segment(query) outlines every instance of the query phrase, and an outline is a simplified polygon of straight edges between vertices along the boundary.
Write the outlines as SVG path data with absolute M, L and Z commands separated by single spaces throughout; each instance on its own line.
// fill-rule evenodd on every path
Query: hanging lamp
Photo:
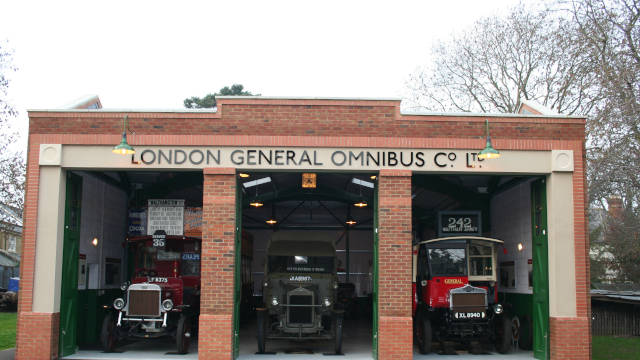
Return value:
M 267 220 L 265 222 L 270 225 L 275 225 L 277 222 L 275 215 L 275 203 L 273 203 L 272 206 L 272 212 L 271 217 Z
M 116 154 L 128 155 L 135 154 L 135 149 L 131 146 L 128 144 L 126 136 L 127 123 L 128 115 L 125 115 L 123 119 L 123 129 L 122 136 L 120 144 L 116 145 L 113 149 L 112 152 Z
M 256 192 L 255 196 L 252 201 L 248 204 L 251 206 L 256 208 L 261 207 L 265 204 L 263 202 L 259 200 L 258 195 L 258 187 L 256 184 Z
M 486 145 L 484 149 L 478 154 L 478 158 L 483 160 L 486 159 L 492 159 L 499 158 L 501 155 L 499 151 L 494 148 L 493 148 L 490 135 L 489 132 L 489 124 L 488 119 L 485 120 L 486 126 Z

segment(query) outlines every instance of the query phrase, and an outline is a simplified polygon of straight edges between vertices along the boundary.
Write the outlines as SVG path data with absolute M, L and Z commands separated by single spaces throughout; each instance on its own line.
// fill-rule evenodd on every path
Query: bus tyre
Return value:
M 113 352 L 117 344 L 118 336 L 118 332 L 117 325 L 115 321 L 114 313 L 108 313 L 105 317 L 102 324 L 101 333 L 100 338 L 101 344 L 105 352 Z
M 334 323 L 335 331 L 335 340 L 334 338 L 335 344 L 335 354 L 338 355 L 342 354 L 343 329 L 343 314 L 339 314 L 335 316 L 335 325 Z
M 261 354 L 265 353 L 266 341 L 266 319 L 267 315 L 266 313 L 266 309 L 257 309 L 257 337 L 258 353 Z
M 502 354 L 508 353 L 510 349 L 512 340 L 512 324 L 510 320 L 507 316 L 497 316 L 495 324 L 495 345 L 496 351 Z
M 181 314 L 178 322 L 176 333 L 176 340 L 177 352 L 180 354 L 185 354 L 188 352 L 189 348 L 191 333 L 191 326 L 190 321 L 186 315 Z
M 533 341 L 532 336 L 533 331 L 529 317 L 525 315 L 521 318 L 520 325 L 520 329 L 519 333 L 520 333 L 518 344 L 521 350 L 532 350 L 532 345 Z
M 417 325 L 417 339 L 419 351 L 422 354 L 427 354 L 431 352 L 432 342 L 432 329 L 430 319 L 426 316 L 421 316 L 421 319 Z

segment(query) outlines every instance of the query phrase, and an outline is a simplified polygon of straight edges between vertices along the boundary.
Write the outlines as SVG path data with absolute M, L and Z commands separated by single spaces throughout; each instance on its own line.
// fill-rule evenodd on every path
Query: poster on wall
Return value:
M 153 235 L 156 231 L 161 230 L 165 231 L 166 235 L 183 235 L 184 213 L 184 200 L 176 199 L 149 199 L 148 202 L 147 227 L 147 235 Z
M 202 207 L 186 207 L 184 211 L 184 236 L 193 236 L 200 237 L 202 233 Z
M 147 224 L 147 215 L 145 209 L 132 209 L 129 211 L 128 230 L 128 234 L 132 236 L 138 236 L 147 234 L 146 228 Z

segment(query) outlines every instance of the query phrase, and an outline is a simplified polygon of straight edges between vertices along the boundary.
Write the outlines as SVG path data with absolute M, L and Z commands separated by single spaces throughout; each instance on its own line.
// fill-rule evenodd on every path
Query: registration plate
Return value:
M 485 317 L 485 312 L 455 312 L 454 314 L 454 318 L 458 320 L 467 320 L 480 319 L 484 319 Z

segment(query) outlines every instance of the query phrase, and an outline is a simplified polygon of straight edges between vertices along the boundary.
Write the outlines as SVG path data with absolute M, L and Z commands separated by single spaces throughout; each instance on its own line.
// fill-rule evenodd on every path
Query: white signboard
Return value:
M 170 199 L 148 199 L 147 234 L 152 236 L 156 231 L 161 230 L 165 231 L 167 235 L 183 235 L 184 205 L 184 200 Z
M 175 169 L 232 168 L 247 170 L 255 169 L 267 170 L 326 171 L 378 171 L 382 169 L 404 169 L 419 173 L 445 172 L 450 173 L 475 173 L 546 174 L 552 172 L 552 157 L 557 164 L 553 171 L 573 171 L 573 152 L 569 150 L 538 151 L 530 150 L 500 150 L 501 155 L 500 159 L 482 160 L 478 158 L 479 149 L 483 144 L 477 149 L 416 148 L 364 148 L 272 147 L 178 146 L 136 146 L 136 153 L 130 156 L 124 156 L 111 154 L 111 146 L 89 146 L 67 145 L 63 146 L 62 166 L 66 168 Z M 527 144 L 523 139 L 523 147 Z

